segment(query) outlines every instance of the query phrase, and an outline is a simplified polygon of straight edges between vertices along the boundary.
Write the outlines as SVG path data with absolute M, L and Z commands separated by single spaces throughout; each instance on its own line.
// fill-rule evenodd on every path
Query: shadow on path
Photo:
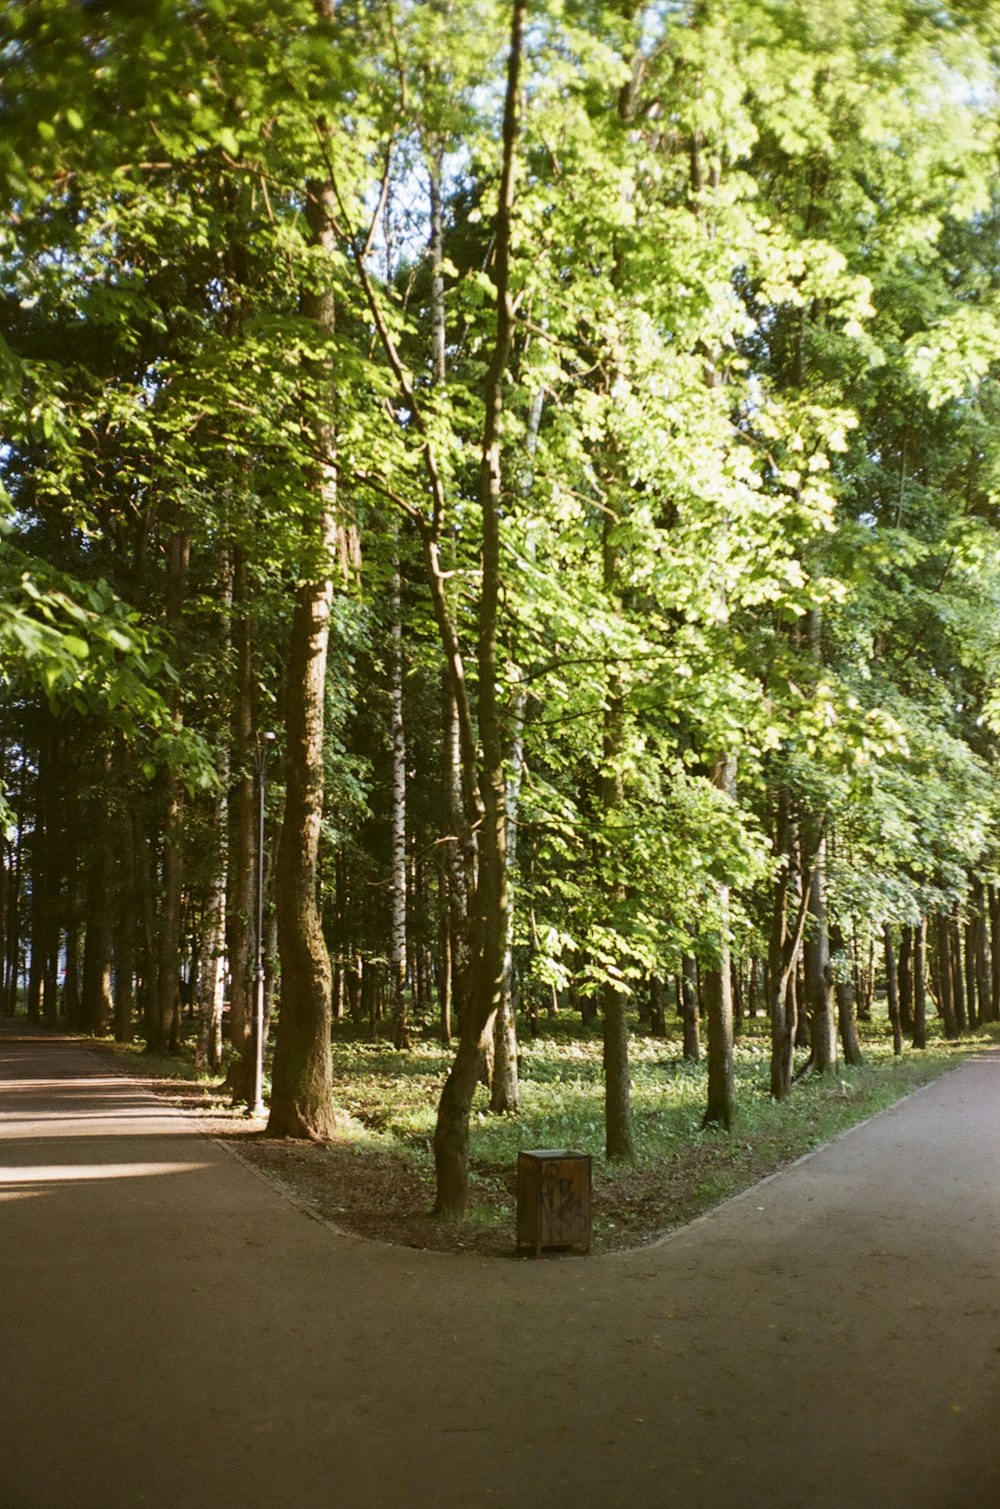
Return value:
M 661 1243 L 633 1254 L 522 1264 L 386 1248 L 341 1235 L 305 1215 L 199 1131 L 196 1120 L 115 1075 L 76 1041 L 6 1031 L 0 1039 L 0 1506 L 4 1509 L 325 1509 L 604 1506 L 611 1502 L 682 1509 L 989 1509 L 1000 1497 L 1000 1053 L 985 1054 Z

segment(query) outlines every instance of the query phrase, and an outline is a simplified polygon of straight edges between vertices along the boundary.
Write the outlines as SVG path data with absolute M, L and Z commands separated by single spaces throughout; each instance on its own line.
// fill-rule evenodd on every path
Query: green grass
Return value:
M 521 1041 L 521 1103 L 518 1115 L 490 1115 L 485 1086 L 476 1091 L 470 1138 L 470 1211 L 457 1245 L 480 1251 L 508 1251 L 512 1240 L 516 1154 L 525 1148 L 560 1147 L 592 1154 L 594 1177 L 594 1245 L 597 1250 L 635 1245 L 688 1220 L 879 1111 L 1000 1038 L 996 1024 L 951 1043 L 935 1037 L 921 1053 L 908 1046 L 895 1058 L 884 1018 L 860 1026 L 864 1065 L 802 1080 L 780 1106 L 770 1098 L 768 1025 L 764 1018 L 748 1023 L 735 1048 L 738 1115 L 731 1133 L 701 1128 L 708 1069 L 683 1060 L 679 1035 L 656 1040 L 634 1032 L 630 1045 L 635 1156 L 628 1165 L 609 1163 L 604 1156 L 603 1095 L 600 1037 L 567 1016 L 543 1025 L 542 1036 Z M 399 1211 L 427 1210 L 432 1182 L 432 1141 L 438 1096 L 453 1052 L 429 1036 L 404 1052 L 363 1040 L 346 1026 L 336 1028 L 333 1046 L 334 1098 L 345 1117 L 340 1160 L 332 1177 L 342 1181 L 329 1206 L 343 1224 L 351 1225 L 349 1185 L 353 1185 L 356 1209 L 384 1212 L 374 1233 L 392 1241 L 399 1218 L 399 1240 L 447 1247 L 454 1237 L 403 1227 Z M 119 1050 L 131 1072 L 196 1087 L 193 1071 L 184 1058 L 153 1058 L 136 1046 Z M 209 1080 L 201 1080 L 201 1095 L 206 1104 L 212 1099 Z M 410 1183 L 409 1197 L 388 1184 Z M 315 1177 L 316 1162 L 302 1156 Z
M 922 1053 L 907 1046 L 896 1059 L 884 1020 L 861 1028 L 865 1064 L 853 1069 L 841 1064 L 831 1076 L 804 1078 L 780 1106 L 770 1098 L 768 1025 L 760 1018 L 747 1026 L 735 1049 L 738 1115 L 731 1133 L 701 1129 L 708 1069 L 683 1060 L 679 1038 L 653 1039 L 635 1034 L 630 1045 L 635 1156 L 630 1165 L 611 1164 L 604 1157 L 603 1094 L 600 1041 L 574 1022 L 558 1023 L 538 1038 L 521 1042 L 521 1105 L 517 1116 L 491 1116 L 485 1086 L 476 1091 L 470 1141 L 470 1222 L 477 1226 L 510 1223 L 513 1179 L 519 1149 L 560 1146 L 593 1155 L 595 1246 L 612 1247 L 645 1240 L 698 1214 L 893 1103 L 996 1039 L 997 1029 L 983 1029 L 952 1043 L 934 1037 Z M 424 1040 L 406 1054 L 343 1035 L 334 1044 L 335 1098 L 368 1138 L 402 1152 L 417 1171 L 429 1168 L 437 1098 L 451 1055 L 438 1043 Z

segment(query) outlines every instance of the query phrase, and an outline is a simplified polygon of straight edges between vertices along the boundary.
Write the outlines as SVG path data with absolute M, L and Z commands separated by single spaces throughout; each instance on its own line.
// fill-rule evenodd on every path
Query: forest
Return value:
M 423 1040 L 449 1046 L 434 1094 L 435 1210 L 453 1218 L 466 1211 L 473 1106 L 516 1119 L 533 1041 L 572 1020 L 601 1062 L 604 1155 L 627 1163 L 642 1140 L 631 1102 L 636 1046 L 676 1033 L 682 1060 L 703 1065 L 703 1124 L 729 1134 L 740 1117 L 733 1049 L 746 1022 L 764 1026 L 769 1100 L 861 1060 L 858 1024 L 879 1020 L 896 1056 L 1000 1020 L 1000 178 L 1000 14 L 993 0 L 4 0 L 0 92 L 0 1011 L 173 1053 L 186 1041 L 237 1103 L 268 1104 L 268 1136 L 329 1141 L 341 1120 L 330 1045 L 347 1036 L 378 1041 L 402 1064 Z

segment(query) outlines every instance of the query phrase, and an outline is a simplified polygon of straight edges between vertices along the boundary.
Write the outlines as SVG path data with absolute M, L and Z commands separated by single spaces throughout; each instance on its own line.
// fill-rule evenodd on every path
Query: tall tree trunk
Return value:
M 994 1021 L 1000 1020 L 1000 890 L 991 884 L 988 891 L 991 978 L 990 989 L 990 1019 Z
M 855 1018 L 856 988 L 847 953 L 846 939 L 838 923 L 830 926 L 831 945 L 840 958 L 839 966 L 834 973 L 834 986 L 837 1009 L 839 1034 L 844 1057 L 847 1064 L 857 1067 L 864 1063 L 860 1046 Z
M 156 945 L 156 924 L 152 857 L 149 840 L 139 811 L 134 806 L 131 815 L 140 922 L 140 973 L 141 981 L 140 1000 L 143 1033 L 148 1047 L 156 1029 L 158 993 L 158 955 Z
M 991 1020 L 991 990 L 987 938 L 987 908 L 984 884 L 977 877 L 973 884 L 975 911 L 974 950 L 974 967 L 978 1005 L 978 1012 L 974 1019 L 970 1005 L 969 1026 Z
M 81 1012 L 84 1025 L 91 1032 L 102 1035 L 108 1031 L 113 1011 L 111 986 L 113 942 L 113 879 L 112 830 L 107 799 L 107 788 L 111 772 L 111 752 L 106 748 L 101 754 L 101 767 L 90 802 L 92 829 L 88 869 L 85 888 L 85 936 L 81 1001 Z
M 333 591 L 332 574 L 338 543 L 335 437 L 331 421 L 325 415 L 311 420 L 316 452 L 321 459 L 312 506 L 304 523 L 302 578 L 296 594 L 288 661 L 285 720 L 285 802 L 276 871 L 278 942 L 282 982 L 267 1134 L 326 1141 L 338 1124 L 332 1098 L 331 1021 L 332 974 L 317 901 L 317 872 L 324 788 L 323 760 L 325 683 Z M 335 249 L 333 192 L 330 185 L 313 182 L 306 189 L 306 215 L 312 246 L 330 255 Z M 321 338 L 332 339 L 335 326 L 334 296 L 322 286 L 302 291 L 301 312 L 314 323 Z M 327 274 L 322 266 L 312 275 L 322 280 Z M 322 11 L 332 13 L 332 7 L 322 0 Z
M 471 899 L 477 884 L 478 858 L 477 824 L 470 821 L 466 809 L 458 700 L 451 681 L 447 678 L 444 705 L 443 776 L 446 811 L 449 840 L 445 849 L 448 878 L 447 894 L 452 1017 L 460 1032 L 469 1007 L 472 985 Z
M 708 1068 L 707 1103 L 702 1125 L 714 1125 L 729 1130 L 735 1120 L 736 1102 L 733 1057 L 733 1017 L 729 931 L 729 885 L 723 884 L 718 887 L 719 927 L 718 957 L 704 975 L 708 1046 L 707 1050 Z M 717 762 L 714 773 L 714 784 L 731 798 L 735 795 L 736 777 L 736 757 L 726 753 Z
M 886 980 L 887 1006 L 890 1025 L 892 1030 L 894 1055 L 899 1056 L 902 1051 L 902 1036 L 900 1016 L 899 990 L 896 957 L 894 950 L 891 926 L 887 921 L 883 926 L 883 938 Z
M 254 885 L 256 849 L 256 796 L 251 767 L 254 711 L 253 641 L 248 564 L 243 550 L 235 549 L 233 564 L 233 636 L 236 678 L 231 737 L 233 780 L 230 809 L 227 906 L 226 911 L 227 950 L 230 978 L 230 1007 L 229 1032 L 233 1053 L 226 1082 L 234 1104 L 248 1104 L 253 1093 L 254 1057 L 252 1009 Z
M 494 1069 L 491 1085 L 491 1110 L 495 1113 L 516 1113 L 519 1103 L 518 1061 L 516 1023 L 516 987 L 514 951 L 514 907 L 511 887 L 516 874 L 518 814 L 524 766 L 524 728 L 527 698 L 522 684 L 518 683 L 512 699 L 513 733 L 506 788 L 507 834 L 508 910 L 501 1001 L 495 1024 Z M 527 466 L 521 492 L 528 494 L 533 482 L 533 468 L 543 408 L 543 395 L 540 390 L 533 398 L 529 414 L 525 444 Z M 529 560 L 534 558 L 533 546 L 529 543 L 527 549 Z
M 927 926 L 926 919 L 921 919 L 919 925 L 913 929 L 913 1017 L 912 1040 L 913 1047 L 921 1050 L 926 1048 L 926 948 Z
M 13 1017 L 17 1011 L 22 940 L 22 903 L 24 880 L 24 813 L 27 755 L 22 748 L 19 770 L 19 780 L 16 790 L 10 784 L 8 799 L 13 809 L 15 830 L 12 848 L 8 848 L 8 888 L 6 902 L 5 946 L 3 992 L 0 1011 L 3 1015 Z
M 30 908 L 30 959 L 28 980 L 27 1017 L 31 1024 L 41 1023 L 43 1008 L 44 986 L 50 950 L 50 915 L 52 910 L 50 893 L 51 817 L 53 806 L 51 793 L 52 781 L 52 733 L 47 728 L 40 739 L 37 754 L 37 771 L 35 783 L 34 826 L 30 849 L 31 871 Z
M 440 845 L 436 868 L 438 903 L 439 980 L 440 1034 L 443 1043 L 449 1045 L 452 1040 L 452 981 L 453 977 L 452 938 L 449 914 L 449 883 L 448 860 Z
M 898 972 L 900 1023 L 901 1030 L 904 1036 L 911 1037 L 913 1029 L 913 943 L 914 929 L 909 924 L 902 927 L 900 948 L 898 958 Z
M 453 668 L 448 666 L 443 677 L 442 789 L 444 800 L 444 833 L 446 840 L 440 873 L 441 892 L 446 902 L 441 923 L 442 1040 L 450 1044 L 454 1022 L 461 1028 L 470 993 L 470 900 L 476 885 L 476 828 L 468 821 L 463 788 L 463 761 Z M 440 141 L 434 142 L 429 161 L 432 360 L 434 384 L 439 385 L 447 381 L 447 338 L 444 263 L 443 170 L 444 149 Z
M 700 996 L 697 965 L 694 955 L 686 954 L 681 961 L 680 990 L 680 1012 L 682 1024 L 682 1057 L 691 1062 L 700 1062 L 701 1056 L 700 1011 Z
M 629 1048 L 626 997 L 618 986 L 609 981 L 602 987 L 603 1035 L 603 1062 L 605 1089 L 605 1149 L 608 1159 L 623 1160 L 631 1157 L 633 1152 Z M 608 669 L 608 684 L 603 735 L 602 805 L 608 840 L 601 860 L 610 872 L 614 870 L 617 839 L 614 829 L 615 815 L 624 802 L 621 763 L 623 751 L 623 700 L 620 677 L 615 666 Z M 611 604 L 618 602 L 619 554 L 614 532 L 617 521 L 605 510 L 603 521 L 603 585 L 605 594 Z M 604 883 L 606 917 L 611 917 L 620 898 L 620 885 L 610 874 Z
M 976 962 L 973 957 L 973 943 L 969 924 L 963 928 L 957 913 L 952 918 L 952 959 L 953 993 L 955 997 L 955 1034 L 958 1038 L 968 1027 L 968 1022 L 976 1023 Z
M 812 858 L 814 873 L 809 893 L 808 920 L 804 941 L 805 1003 L 809 1019 L 810 1041 L 810 1070 L 820 1074 L 828 1072 L 835 1066 L 837 1058 L 836 1037 L 833 1010 L 833 990 L 825 886 L 825 866 L 826 840 L 813 819 L 804 833 L 806 851 Z
M 477 657 L 479 690 L 478 705 L 481 758 L 479 785 L 482 819 L 478 876 L 473 923 L 476 938 L 472 996 L 455 1061 L 440 1098 L 434 1141 L 437 1186 L 435 1210 L 441 1216 L 462 1217 L 468 1196 L 468 1131 L 472 1099 L 502 993 L 507 920 L 506 861 L 506 786 L 497 692 L 497 619 L 500 589 L 501 426 L 504 380 L 510 361 L 514 331 L 514 304 L 509 281 L 518 100 L 526 0 L 513 0 L 503 127 L 500 188 L 494 240 L 496 303 L 496 335 L 487 373 L 479 487 L 482 522 L 482 577 L 480 593 Z M 451 653 L 454 692 L 460 695 L 455 669 L 460 659 Z
M 396 1049 L 409 1048 L 409 1029 L 407 1016 L 407 887 L 406 842 L 406 751 L 403 694 L 404 679 L 399 552 L 399 533 L 398 528 L 391 591 L 390 667 L 391 803 L 390 925 L 389 962 L 390 1030 L 392 1043 Z
M 958 1032 L 955 1008 L 950 953 L 951 932 L 949 918 L 941 912 L 936 918 L 937 961 L 940 980 L 940 1000 L 945 1036 L 949 1039 L 957 1038 Z
M 963 952 L 964 974 L 969 1017 L 975 1023 L 978 1019 L 978 1012 L 976 1003 L 977 985 L 975 958 L 974 917 L 969 915 L 964 926 Z
M 226 916 L 226 845 L 227 811 L 226 786 L 224 782 L 213 803 L 213 824 L 216 859 L 215 872 L 211 878 L 203 926 L 204 940 L 196 983 L 196 994 L 198 1021 L 197 1067 L 203 1072 L 217 1072 L 222 1066 L 222 1027 L 225 991 Z
M 666 1037 L 666 1021 L 664 981 L 658 976 L 652 976 L 648 981 L 649 995 L 649 1011 L 650 1033 L 652 1037 L 661 1039 Z
M 123 822 L 121 813 L 115 827 L 116 843 L 115 888 L 118 904 L 114 927 L 114 944 L 113 1019 L 115 1040 L 120 1043 L 132 1043 L 134 1032 L 136 953 L 136 898 L 137 882 L 135 859 L 130 832 L 126 832 L 127 820 Z
M 774 883 L 768 951 L 768 1011 L 771 1029 L 770 1090 L 773 1099 L 780 1102 L 791 1093 L 795 1031 L 795 1019 L 790 989 L 801 939 L 801 926 L 797 929 L 789 928 L 788 911 L 793 871 L 794 832 L 789 794 L 784 786 L 778 793 L 775 836 L 775 853 L 783 857 Z
M 153 1052 L 175 1052 L 179 1044 L 180 1013 L 179 992 L 182 890 L 182 834 L 184 793 L 179 775 L 171 769 L 165 779 L 165 812 L 163 832 L 161 902 L 158 923 L 158 985 L 153 1034 L 146 1048 Z M 190 556 L 190 538 L 184 529 L 176 529 L 170 540 L 166 620 L 169 628 L 177 628 L 186 591 Z M 178 695 L 174 701 L 174 712 L 179 716 L 182 703 Z

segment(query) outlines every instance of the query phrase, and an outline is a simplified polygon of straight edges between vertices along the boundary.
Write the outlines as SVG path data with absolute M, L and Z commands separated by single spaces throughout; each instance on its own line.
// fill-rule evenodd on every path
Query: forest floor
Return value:
M 680 1061 L 678 1041 L 636 1037 L 632 1048 L 637 1158 L 629 1164 L 608 1163 L 600 1147 L 600 1043 L 568 1027 L 526 1048 L 524 1060 L 533 1076 L 522 1079 L 522 1114 L 492 1118 L 481 1108 L 474 1112 L 470 1156 L 470 1213 L 461 1224 L 433 1217 L 434 1178 L 430 1144 L 437 1075 L 443 1076 L 447 1053 L 437 1044 L 418 1045 L 416 1053 L 397 1055 L 384 1044 L 345 1039 L 334 1044 L 335 1093 L 342 1108 L 343 1136 L 324 1144 L 266 1137 L 263 1120 L 253 1120 L 215 1083 L 199 1078 L 182 1058 L 151 1058 L 136 1047 L 94 1044 L 145 1087 L 197 1113 L 208 1131 L 303 1207 L 345 1232 L 398 1246 L 494 1256 L 515 1256 L 516 1153 L 519 1147 L 569 1147 L 593 1153 L 593 1251 L 610 1252 L 642 1247 L 783 1167 L 929 1081 L 990 1041 L 990 1028 L 951 1043 L 934 1038 L 925 1052 L 893 1057 L 882 1022 L 864 1027 L 865 1066 L 800 1082 L 789 1101 L 778 1107 L 767 1096 L 767 1040 L 755 1023 L 736 1049 L 742 1108 L 732 1135 L 700 1127 L 706 1068 Z

